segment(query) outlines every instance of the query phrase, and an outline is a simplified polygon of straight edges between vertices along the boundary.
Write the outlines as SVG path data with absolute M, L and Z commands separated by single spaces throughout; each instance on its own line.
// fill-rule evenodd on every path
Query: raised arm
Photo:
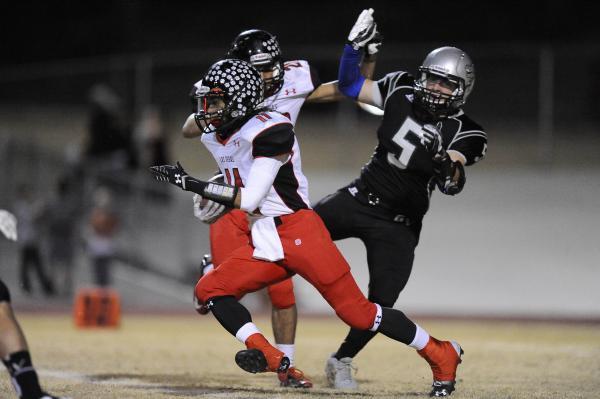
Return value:
M 344 46 L 344 50 L 340 62 L 338 77 L 338 86 L 340 91 L 348 97 L 375 106 L 382 108 L 382 101 L 381 94 L 377 85 L 373 80 L 371 80 L 374 64 L 363 61 L 363 68 L 359 67 L 363 52 L 370 44 L 376 52 L 381 43 L 380 35 L 378 35 L 377 28 L 372 16 L 374 10 L 370 9 L 362 12 L 353 27 L 348 37 L 348 43 Z
M 376 64 L 376 55 L 379 49 L 382 44 L 383 38 L 375 28 L 374 34 L 370 36 L 369 40 L 363 44 L 364 54 L 359 68 L 360 74 L 368 79 L 372 79 Z M 327 102 L 338 101 L 344 97 L 338 86 L 338 80 L 320 84 L 307 99 L 306 102 Z M 354 26 L 363 24 L 365 19 L 372 21 L 372 9 L 362 11 Z

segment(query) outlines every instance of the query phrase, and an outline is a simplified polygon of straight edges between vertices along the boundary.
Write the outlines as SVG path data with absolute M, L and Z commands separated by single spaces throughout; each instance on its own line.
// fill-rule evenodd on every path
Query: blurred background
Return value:
M 436 192 L 425 220 L 412 275 L 396 306 L 412 314 L 457 317 L 502 317 L 600 320 L 600 248 L 598 244 L 600 219 L 600 31 L 592 2 L 564 1 L 533 2 L 509 1 L 402 2 L 392 1 L 221 2 L 132 0 L 97 2 L 20 2 L 2 6 L 3 50 L 0 65 L 0 206 L 17 214 L 21 227 L 19 244 L 0 241 L 0 276 L 11 286 L 17 310 L 69 311 L 77 288 L 101 283 L 119 290 L 125 311 L 192 312 L 192 289 L 197 279 L 199 262 L 208 249 L 208 227 L 193 218 L 191 195 L 154 182 L 146 170 L 149 165 L 180 160 L 193 175 L 210 177 L 216 165 L 198 140 L 183 139 L 179 130 L 191 110 L 187 92 L 213 62 L 225 54 L 233 38 L 243 30 L 260 27 L 278 36 L 286 60 L 307 59 L 318 71 L 322 81 L 336 80 L 339 55 L 349 31 L 362 8 L 372 7 L 385 41 L 376 64 L 376 78 L 397 70 L 415 71 L 429 50 L 444 45 L 458 46 L 470 54 L 476 65 L 476 85 L 464 110 L 488 131 L 488 157 L 467 170 L 467 185 L 461 196 L 446 197 Z M 375 132 L 380 119 L 363 111 L 349 100 L 333 104 L 304 105 L 296 130 L 303 152 L 303 165 L 314 202 L 348 183 L 368 160 L 376 142 Z M 338 243 L 362 288 L 367 288 L 366 256 L 361 241 L 347 240 Z M 329 314 L 329 308 L 313 288 L 296 278 L 299 312 Z M 253 310 L 268 309 L 263 295 L 257 294 L 245 299 Z M 20 262 L 25 253 L 29 262 L 24 268 Z

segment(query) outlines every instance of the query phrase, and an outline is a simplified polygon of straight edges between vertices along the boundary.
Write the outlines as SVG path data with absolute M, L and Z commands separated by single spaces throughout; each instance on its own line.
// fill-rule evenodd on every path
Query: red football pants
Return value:
M 223 263 L 236 249 L 250 244 L 250 233 L 248 220 L 245 212 L 237 209 L 234 209 L 209 226 L 210 238 L 210 246 L 213 263 L 215 267 Z M 295 303 L 295 297 L 291 277 L 279 282 L 268 286 L 267 290 L 273 307 L 277 309 L 284 309 L 292 307 Z
M 238 298 L 249 292 L 253 292 L 271 284 L 288 279 L 292 274 L 297 273 L 311 283 L 321 294 L 332 307 L 340 318 L 353 328 L 364 330 L 372 327 L 377 311 L 375 304 L 368 301 L 358 287 L 350 272 L 349 266 L 333 242 L 322 221 L 313 210 L 302 210 L 293 214 L 281 216 L 282 224 L 277 228 L 284 251 L 284 259 L 275 263 L 252 258 L 253 248 L 249 243 L 237 249 L 212 272 L 203 277 L 196 286 L 195 291 L 197 297 L 203 304 L 213 297 L 226 296 L 234 296 Z

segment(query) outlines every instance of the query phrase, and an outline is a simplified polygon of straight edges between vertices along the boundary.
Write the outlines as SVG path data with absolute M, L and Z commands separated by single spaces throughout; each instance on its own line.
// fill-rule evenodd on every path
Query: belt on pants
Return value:
M 389 213 L 393 222 L 400 223 L 409 226 L 413 224 L 410 218 L 404 214 L 400 214 L 394 211 L 392 207 L 388 206 L 385 202 L 380 199 L 380 197 L 364 188 L 362 188 L 357 185 L 351 185 L 347 187 L 348 192 L 361 203 L 368 205 L 372 207 L 381 209 Z

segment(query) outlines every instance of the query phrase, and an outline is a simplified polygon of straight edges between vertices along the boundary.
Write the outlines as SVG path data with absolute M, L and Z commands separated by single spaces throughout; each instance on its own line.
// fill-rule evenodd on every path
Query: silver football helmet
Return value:
M 475 80 L 475 72 L 474 65 L 470 57 L 463 51 L 454 47 L 442 47 L 429 52 L 419 69 L 414 85 L 415 99 L 422 108 L 436 118 L 442 118 L 457 112 L 460 107 L 464 105 L 474 86 Z M 447 89 L 443 91 L 433 89 L 436 84 Z

